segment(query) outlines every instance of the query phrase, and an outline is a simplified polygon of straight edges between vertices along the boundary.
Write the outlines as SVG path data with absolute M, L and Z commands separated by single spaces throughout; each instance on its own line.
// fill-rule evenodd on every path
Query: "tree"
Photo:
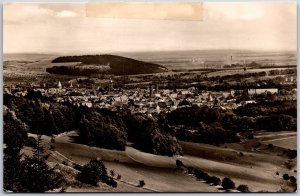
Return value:
M 194 169 L 194 174 L 196 178 L 200 180 L 201 179 L 205 180 L 203 179 L 206 178 L 208 174 L 205 172 L 199 169 Z
M 50 168 L 47 164 L 46 161 L 49 156 L 44 154 L 44 148 L 41 144 L 42 138 L 41 140 L 42 135 L 38 131 L 37 139 L 36 148 L 34 148 L 32 157 L 26 157 L 21 163 L 20 169 L 22 170 L 18 188 L 20 192 L 43 192 L 57 188 L 61 185 L 64 179 L 61 173 L 54 168 Z
M 245 192 L 250 192 L 249 189 L 250 188 L 246 185 L 239 185 L 237 188 L 238 191 Z
M 291 183 L 296 184 L 297 180 L 294 176 L 290 176 L 289 179 Z
M 182 150 L 176 138 L 171 135 L 171 134 L 166 132 L 159 126 L 157 122 L 152 119 L 147 119 L 145 116 L 140 122 L 131 125 L 136 125 L 138 126 L 134 127 L 131 128 L 129 122 L 128 134 L 131 135 L 132 141 L 134 142 L 134 146 L 138 149 L 143 151 L 146 152 L 159 155 L 171 156 L 176 155 L 181 155 L 182 154 Z M 130 122 L 134 122 L 136 121 L 132 121 Z
M 138 186 L 139 187 L 143 187 L 145 185 L 145 181 L 144 180 L 140 180 Z
M 112 178 L 113 177 L 115 176 L 115 172 L 112 168 L 112 170 L 110 170 L 110 174 Z
M 93 159 L 83 166 L 79 174 L 78 172 L 77 179 L 80 181 L 87 184 L 92 184 L 90 185 L 96 186 L 99 181 L 101 181 L 106 182 L 106 181 L 108 178 L 107 171 L 105 166 L 101 160 Z
M 89 145 L 94 146 L 110 149 L 125 150 L 125 148 L 127 140 L 127 136 L 126 132 L 122 129 L 118 128 L 116 123 L 113 122 L 110 117 L 105 117 L 100 114 L 97 112 L 91 112 L 86 114 L 82 117 L 82 118 L 79 124 L 79 136 L 83 143 L 85 143 Z M 109 119 L 110 119 L 111 123 L 108 123 Z
M 44 124 L 45 122 L 44 133 L 47 135 L 51 135 L 56 134 L 58 133 L 58 129 L 55 122 L 51 111 L 45 108 L 43 108 L 44 116 Z
M 20 167 L 21 171 L 19 180 L 18 185 L 18 192 L 44 192 L 56 188 L 60 187 L 60 186 L 63 181 L 63 175 L 54 170 L 57 168 L 49 168 L 49 167 L 43 159 L 39 159 L 36 155 L 32 157 L 27 157 L 21 162 L 21 166 Z
M 44 134 L 45 130 L 45 118 L 43 109 L 39 100 L 35 102 L 33 111 L 34 111 L 32 122 L 32 124 L 30 128 L 30 132 L 38 134 Z
M 184 166 L 183 162 L 179 160 L 176 160 L 176 165 L 177 169 L 182 169 Z
M 213 176 L 209 178 L 211 179 L 208 181 L 214 185 L 221 185 L 221 179 L 215 176 Z
M 6 146 L 4 149 L 3 165 L 4 167 L 3 176 L 3 184 L 5 189 L 8 190 L 17 192 L 18 191 L 17 187 L 17 183 L 19 180 L 21 170 L 20 167 L 20 160 L 21 158 L 20 151 L 24 145 L 26 139 L 27 141 L 26 125 L 19 120 L 12 111 L 8 110 L 4 118 L 4 128 L 3 126 L 4 134 L 4 142 Z
M 189 166 L 187 169 L 187 173 L 189 174 L 193 174 L 194 170 L 194 168 Z
M 15 192 L 43 192 L 54 189 L 59 187 L 63 181 L 63 176 L 59 172 L 55 171 L 57 168 L 50 168 L 46 163 L 45 158 L 43 154 L 43 148 L 40 144 L 40 135 L 38 135 L 38 139 L 34 153 L 32 157 L 25 157 L 25 159 L 20 161 L 21 156 L 17 153 L 13 157 L 15 160 L 12 165 L 9 165 L 4 171 L 12 176 L 8 176 L 13 180 L 13 184 L 11 186 L 8 182 L 8 186 L 5 186 L 6 189 L 11 190 Z M 4 159 L 5 161 L 6 166 L 8 162 L 10 156 L 8 156 Z M 13 169 L 13 172 L 11 174 L 10 169 Z M 4 175 L 7 176 L 7 174 Z
M 290 178 L 288 174 L 284 174 L 283 177 L 284 180 L 289 180 L 289 178 Z
M 226 177 L 225 177 L 222 182 L 222 184 L 223 188 L 227 190 L 227 189 L 231 189 L 235 188 L 235 184 L 234 183 L 230 178 Z

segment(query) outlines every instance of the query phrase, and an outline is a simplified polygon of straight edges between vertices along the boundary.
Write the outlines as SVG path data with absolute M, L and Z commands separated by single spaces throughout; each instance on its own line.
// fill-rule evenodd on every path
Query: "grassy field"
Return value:
M 297 149 L 297 132 L 258 132 L 253 136 L 256 138 L 260 140 L 261 140 L 262 143 L 267 144 L 272 144 L 275 146 L 276 146 L 288 149 Z
M 243 184 L 247 185 L 252 192 L 263 191 L 274 192 L 282 190 L 293 191 L 292 187 L 282 179 L 282 175 L 286 173 L 292 176 L 296 176 L 295 172 L 296 168 L 295 160 L 292 160 L 293 168 L 286 168 L 284 164 L 287 160 L 283 153 L 282 147 L 275 147 L 271 149 L 262 140 L 275 137 L 289 137 L 296 132 L 283 132 L 271 133 L 257 132 L 254 139 L 241 143 L 227 144 L 220 146 L 216 146 L 205 144 L 199 144 L 187 142 L 180 142 L 183 148 L 184 156 L 166 157 L 145 153 L 128 146 L 125 151 L 121 151 L 102 149 L 74 143 L 71 137 L 77 134 L 75 131 L 60 135 L 55 138 L 55 151 L 60 156 L 51 156 L 49 162 L 61 163 L 67 160 L 81 164 L 84 164 L 93 158 L 101 158 L 109 170 L 113 170 L 122 177 L 118 187 L 114 189 L 105 186 L 101 187 L 69 187 L 66 191 L 73 192 L 79 191 L 96 192 L 174 192 L 219 192 L 220 190 L 215 187 L 199 181 L 181 171 L 176 169 L 176 160 L 181 160 L 186 166 L 190 166 L 201 169 L 210 175 L 214 175 L 220 178 L 229 177 L 235 182 L 236 186 Z M 43 144 L 47 147 L 50 141 L 50 137 L 42 136 Z M 137 186 L 139 180 L 144 180 L 146 184 L 143 188 Z

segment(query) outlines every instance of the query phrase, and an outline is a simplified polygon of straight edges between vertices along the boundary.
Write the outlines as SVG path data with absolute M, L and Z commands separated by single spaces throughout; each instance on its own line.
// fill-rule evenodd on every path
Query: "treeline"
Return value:
M 212 144 L 218 144 L 236 142 L 240 140 L 236 135 L 235 129 L 232 129 L 232 127 L 224 126 L 221 124 L 222 120 L 225 116 L 222 110 L 215 108 L 210 108 L 207 106 L 199 107 L 195 105 L 189 107 L 179 108 L 166 115 L 169 124 L 177 126 L 184 125 L 183 128 L 176 131 L 176 135 L 180 140 Z M 194 129 L 194 132 L 188 131 L 185 129 Z
M 95 65 L 95 67 L 97 67 L 96 65 L 106 65 L 110 67 L 111 68 L 108 72 L 109 74 L 122 75 L 129 75 L 142 74 L 157 73 L 165 71 L 166 69 L 165 67 L 157 64 L 140 61 L 134 59 L 113 55 L 85 55 L 81 56 L 67 56 L 59 57 L 53 60 L 52 63 L 76 62 L 80 62 L 85 65 Z M 53 70 L 57 74 L 61 74 L 59 69 L 50 70 L 54 73 Z M 68 70 L 63 74 L 69 75 Z
M 78 119 L 75 111 L 71 105 L 66 105 L 50 102 L 43 102 L 37 98 L 33 99 L 22 97 L 11 97 L 8 102 L 7 98 L 4 98 L 4 106 L 5 105 L 15 112 L 16 117 L 26 124 L 29 128 L 28 132 L 39 134 L 48 135 L 57 134 L 75 129 L 77 126 Z M 4 97 L 6 97 L 10 95 L 4 94 Z
M 190 107 L 179 108 L 169 113 L 166 117 L 169 124 L 178 127 L 183 126 L 183 128 L 176 131 L 176 135 L 180 140 L 184 140 L 204 143 L 215 144 L 235 142 L 239 140 L 235 133 L 243 131 L 246 132 L 255 130 L 278 131 L 283 131 L 287 130 L 292 131 L 296 131 L 296 105 L 294 101 L 289 104 L 283 104 L 283 106 L 277 105 L 277 109 L 272 108 L 279 102 L 275 102 L 274 105 L 270 104 L 250 104 L 239 108 L 233 112 L 231 111 L 226 111 L 216 108 L 210 108 L 206 106 L 199 107 L 195 105 Z M 195 131 L 188 131 L 185 129 L 191 129 Z
M 46 70 L 48 73 L 55 74 L 65 75 L 78 76 L 90 76 L 96 74 L 106 74 L 109 72 L 106 70 L 100 69 L 95 66 L 94 68 L 90 68 L 88 69 L 83 67 L 77 66 L 54 66 L 52 67 L 46 68 Z
M 283 101 L 280 100 L 276 101 L 267 101 L 256 103 L 247 104 L 238 108 L 234 110 L 234 113 L 240 116 L 250 116 L 254 117 L 257 116 L 274 115 L 278 115 L 283 114 L 292 116 L 293 118 L 297 118 L 297 108 L 296 101 Z
M 279 70 L 275 70 L 271 70 L 268 74 L 266 71 L 256 72 L 249 73 L 249 72 L 242 73 L 229 75 L 209 77 L 206 77 L 204 72 L 200 75 L 195 76 L 191 75 L 191 77 L 186 77 L 189 73 L 178 74 L 176 75 L 158 76 L 152 77 L 146 76 L 142 77 L 143 81 L 148 81 L 150 82 L 154 80 L 161 81 L 160 88 L 171 89 L 184 89 L 192 87 L 195 87 L 200 90 L 225 91 L 232 89 L 240 90 L 248 88 L 266 88 L 277 88 L 286 89 L 290 90 L 297 87 L 296 83 L 289 84 L 285 84 L 285 79 L 279 75 L 291 75 L 295 77 L 296 69 L 285 69 Z M 269 75 L 278 75 L 277 77 L 271 78 L 260 78 L 263 76 Z M 144 88 L 143 84 L 137 84 L 131 87 L 140 88 Z M 253 81 L 247 81 L 244 79 L 253 77 L 256 79 Z

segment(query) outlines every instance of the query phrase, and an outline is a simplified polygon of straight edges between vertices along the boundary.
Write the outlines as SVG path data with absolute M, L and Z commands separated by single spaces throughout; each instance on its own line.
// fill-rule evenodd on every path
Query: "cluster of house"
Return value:
M 235 109 L 243 104 L 254 103 L 254 100 L 250 100 L 240 103 L 236 103 L 236 95 L 242 92 L 239 90 L 234 90 L 219 92 L 210 91 L 202 92 L 197 91 L 194 87 L 186 89 L 181 89 L 173 90 L 163 89 L 159 90 L 157 85 L 154 90 L 152 89 L 116 90 L 111 87 L 108 91 L 104 92 L 97 89 L 73 88 L 72 82 L 68 87 L 64 87 L 59 81 L 56 88 L 35 88 L 36 91 L 40 91 L 43 96 L 49 97 L 53 97 L 56 102 L 68 102 L 74 105 L 81 106 L 105 108 L 113 110 L 117 110 L 121 108 L 126 108 L 130 110 L 134 113 L 158 113 L 162 111 L 166 112 L 174 110 L 180 107 L 184 107 L 192 105 L 207 105 L 211 107 L 219 107 L 225 109 Z M 278 94 L 278 89 L 274 88 L 263 89 L 263 88 L 247 89 L 248 96 L 265 93 Z M 15 90 L 15 96 L 26 96 L 26 91 Z M 5 92 L 12 92 L 11 89 L 5 88 Z

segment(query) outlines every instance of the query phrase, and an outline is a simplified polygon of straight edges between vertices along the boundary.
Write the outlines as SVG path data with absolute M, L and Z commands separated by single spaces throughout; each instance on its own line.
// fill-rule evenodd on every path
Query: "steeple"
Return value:
M 62 89 L 62 85 L 60 81 L 59 80 L 58 87 L 60 89 Z

